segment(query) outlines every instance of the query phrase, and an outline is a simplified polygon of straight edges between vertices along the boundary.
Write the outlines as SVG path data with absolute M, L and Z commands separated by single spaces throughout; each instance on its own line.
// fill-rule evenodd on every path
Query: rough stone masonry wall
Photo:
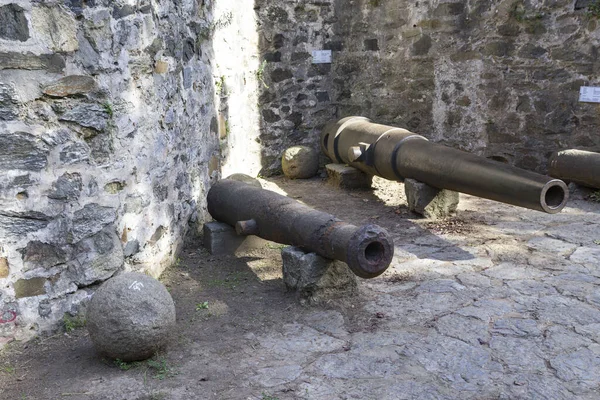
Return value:
M 259 49 L 262 62 L 258 72 L 259 84 L 261 91 L 259 99 L 261 119 L 261 131 L 259 139 L 262 150 L 262 174 L 267 175 L 281 173 L 281 156 L 284 150 L 292 145 L 306 144 L 318 149 L 318 136 L 323 125 L 336 117 L 336 109 L 332 104 L 330 91 L 334 81 L 331 64 L 312 64 L 312 50 L 329 49 L 339 49 L 340 42 L 334 38 L 332 27 L 336 19 L 333 0 L 282 0 L 278 1 L 256 0 L 255 5 L 258 21 Z
M 65 312 L 75 316 L 96 285 L 120 270 L 142 271 L 155 276 L 174 261 L 188 227 L 202 223 L 206 216 L 205 197 L 211 178 L 216 179 L 222 164 L 221 150 L 227 148 L 227 138 L 219 138 L 219 115 L 214 103 L 213 36 L 247 9 L 230 7 L 239 14 L 216 21 L 213 1 L 86 0 L 54 1 L 0 0 L 0 343 L 27 337 L 57 325 Z
M 376 121 L 408 128 L 431 139 L 532 170 L 545 171 L 548 155 L 554 150 L 572 147 L 600 151 L 600 109 L 598 105 L 578 102 L 579 86 L 600 86 L 600 44 L 599 3 L 595 0 L 478 0 L 456 1 L 434 0 L 417 1 L 395 0 L 335 0 L 334 40 L 339 43 L 335 48 L 332 72 L 333 88 L 330 98 L 338 116 L 363 115 Z

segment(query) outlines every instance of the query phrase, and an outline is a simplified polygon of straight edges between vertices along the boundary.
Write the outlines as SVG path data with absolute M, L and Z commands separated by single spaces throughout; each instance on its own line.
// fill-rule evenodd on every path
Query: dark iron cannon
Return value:
M 549 175 L 567 181 L 576 183 L 583 186 L 600 189 L 600 153 L 570 149 L 556 152 L 550 157 L 549 171 Z
M 366 225 L 359 227 L 343 222 L 332 215 L 311 208 L 285 196 L 238 181 L 226 179 L 215 183 L 209 191 L 207 199 L 209 213 L 217 220 L 233 226 L 239 235 L 256 235 L 262 238 L 280 243 L 293 245 L 315 253 L 326 258 L 344 261 L 356 275 L 363 278 L 373 278 L 383 273 L 391 262 L 394 248 L 392 239 L 384 229 L 376 225 Z
M 403 181 L 408 178 L 414 179 L 440 189 L 446 189 L 549 213 L 558 213 L 566 204 L 568 197 L 568 189 L 563 181 L 505 164 L 429 141 L 424 137 L 404 129 L 372 123 L 369 119 L 361 117 L 348 117 L 339 121 L 328 124 L 321 134 L 321 147 L 323 152 L 335 162 L 348 164 L 369 174 L 380 176 L 389 180 Z

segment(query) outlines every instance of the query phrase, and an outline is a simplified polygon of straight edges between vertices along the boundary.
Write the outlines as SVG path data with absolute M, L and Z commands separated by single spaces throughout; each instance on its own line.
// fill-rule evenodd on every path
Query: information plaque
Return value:
M 332 57 L 332 51 L 330 50 L 313 50 L 312 53 L 312 63 L 315 64 L 320 64 L 331 63 Z
M 580 94 L 579 101 L 582 102 L 587 102 L 600 103 L 600 87 L 587 87 L 583 86 L 585 87 L 580 87 Z

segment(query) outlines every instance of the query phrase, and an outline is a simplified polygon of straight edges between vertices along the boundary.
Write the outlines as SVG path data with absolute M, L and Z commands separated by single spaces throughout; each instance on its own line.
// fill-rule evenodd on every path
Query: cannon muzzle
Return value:
M 566 204 L 568 197 L 568 189 L 563 181 L 525 170 L 432 142 L 421 136 L 404 129 L 372 123 L 369 119 L 362 117 L 348 117 L 339 121 L 328 124 L 321 134 L 321 147 L 323 152 L 335 162 L 348 164 L 372 175 L 377 175 L 390 180 L 402 181 L 407 178 L 414 179 L 440 189 L 446 189 L 549 213 L 558 213 Z
M 392 239 L 386 230 L 376 225 L 366 225 L 359 227 L 345 223 L 331 215 L 314 209 L 282 195 L 234 180 L 221 180 L 212 186 L 207 196 L 208 210 L 212 217 L 219 221 L 224 222 L 236 228 L 237 233 L 243 235 L 256 235 L 268 240 L 300 247 L 327 258 L 340 260 L 346 263 L 357 276 L 364 278 L 373 278 L 383 273 L 391 262 L 394 248 Z
M 556 152 L 550 157 L 549 173 L 551 176 L 592 188 L 600 189 L 600 153 L 587 151 L 570 149 Z

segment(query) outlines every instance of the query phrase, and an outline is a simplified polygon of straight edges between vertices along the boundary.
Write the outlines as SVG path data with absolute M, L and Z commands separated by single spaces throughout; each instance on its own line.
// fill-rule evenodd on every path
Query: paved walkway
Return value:
M 289 383 L 296 383 L 295 397 L 310 399 L 600 399 L 600 204 L 584 201 L 577 196 L 561 214 L 550 215 L 464 196 L 455 223 L 415 223 L 412 227 L 400 226 L 395 230 L 396 252 L 392 266 L 382 278 L 361 282 L 361 290 L 366 302 L 365 308 L 380 318 L 372 332 L 351 332 L 345 327 L 343 315 L 337 312 L 315 312 L 304 321 L 283 326 L 271 334 L 245 337 L 255 343 L 250 364 L 241 363 L 238 373 L 246 375 L 251 367 L 254 380 L 264 387 L 274 389 Z

